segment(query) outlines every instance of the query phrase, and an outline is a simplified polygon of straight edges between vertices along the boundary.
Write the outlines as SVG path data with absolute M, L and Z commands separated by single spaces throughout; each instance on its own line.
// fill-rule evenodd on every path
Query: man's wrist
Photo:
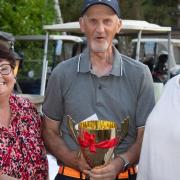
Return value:
M 117 154 L 116 158 L 117 157 L 122 163 L 123 161 L 123 169 L 121 170 L 126 171 L 130 164 L 129 160 L 126 158 L 127 157 L 121 154 Z

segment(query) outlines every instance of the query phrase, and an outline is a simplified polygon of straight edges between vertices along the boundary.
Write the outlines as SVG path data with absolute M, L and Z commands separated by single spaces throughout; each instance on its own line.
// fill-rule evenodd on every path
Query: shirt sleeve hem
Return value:
M 138 126 L 137 129 L 140 128 L 144 128 L 146 126 L 144 125 L 142 126 Z
M 44 113 L 42 113 L 43 116 L 50 120 L 59 121 L 61 120 L 57 119 L 56 119 L 48 117 L 49 116 Z

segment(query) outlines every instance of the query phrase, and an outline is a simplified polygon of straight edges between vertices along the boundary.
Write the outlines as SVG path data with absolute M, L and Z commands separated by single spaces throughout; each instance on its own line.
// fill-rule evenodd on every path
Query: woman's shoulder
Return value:
M 31 108 L 33 106 L 32 103 L 28 98 L 20 96 L 13 94 L 10 96 L 10 103 L 14 105 L 15 106 L 19 107 L 19 108 L 23 107 L 21 108 Z
M 33 104 L 28 98 L 24 97 L 23 97 L 16 95 L 12 94 L 14 95 L 11 95 L 10 99 L 10 103 L 11 109 L 13 113 L 14 114 L 19 117 L 20 120 L 22 117 L 25 123 L 27 122 L 32 124 L 32 122 L 35 126 L 39 127 L 41 122 L 41 117 L 36 108 Z

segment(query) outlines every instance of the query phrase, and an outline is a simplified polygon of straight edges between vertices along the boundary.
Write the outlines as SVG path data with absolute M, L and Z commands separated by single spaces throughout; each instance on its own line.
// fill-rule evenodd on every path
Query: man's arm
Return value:
M 138 163 L 140 155 L 141 148 L 144 132 L 144 127 L 139 127 L 141 128 L 137 128 L 137 135 L 135 143 L 130 147 L 126 153 L 122 154 L 122 156 L 123 156 L 131 163 L 129 164 L 133 164 Z
M 84 171 L 84 173 L 89 174 L 93 179 L 94 180 L 99 180 L 101 179 L 106 180 L 115 179 L 118 173 L 122 171 L 124 166 L 124 162 L 121 158 L 117 157 L 115 159 L 110 162 L 112 163 L 110 163 L 105 166 L 101 168 L 95 168 L 90 171 Z M 121 155 L 125 157 L 130 163 L 130 164 L 134 164 L 138 162 L 140 154 L 143 137 L 144 132 L 144 128 L 143 127 L 137 129 L 137 135 L 135 143 L 128 149 L 128 151 L 122 154 Z
M 65 165 L 76 169 L 82 171 L 85 169 L 90 169 L 89 165 L 86 162 L 82 156 L 80 157 L 78 157 L 78 151 L 73 151 L 70 149 L 68 147 L 60 134 L 59 126 L 60 128 L 60 122 L 47 118 L 49 117 L 44 116 L 42 133 L 43 137 L 44 143 L 46 147 L 49 152 L 50 153 L 56 157 L 59 161 L 64 163 Z

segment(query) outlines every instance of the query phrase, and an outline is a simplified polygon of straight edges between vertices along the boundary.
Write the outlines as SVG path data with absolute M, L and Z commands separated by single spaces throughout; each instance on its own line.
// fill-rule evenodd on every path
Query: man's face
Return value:
M 93 5 L 93 6 L 88 8 L 88 9 L 82 18 L 80 18 L 80 26 L 81 30 L 86 36 L 88 40 L 88 44 L 91 50 L 91 51 L 99 53 L 104 52 L 108 50 L 108 48 L 112 46 L 112 42 L 115 35 L 115 34 L 119 32 L 121 28 L 121 21 L 115 13 L 111 8 L 105 5 Z

